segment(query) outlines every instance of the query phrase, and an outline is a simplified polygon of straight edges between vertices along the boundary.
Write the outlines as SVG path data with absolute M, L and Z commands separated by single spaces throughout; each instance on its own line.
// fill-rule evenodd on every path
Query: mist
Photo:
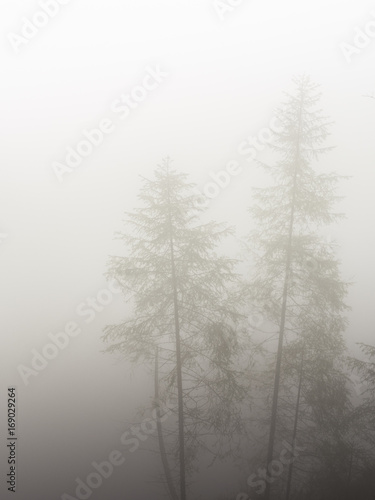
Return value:
M 318 165 L 348 178 L 339 182 L 337 210 L 346 218 L 324 229 L 326 238 L 335 239 L 342 280 L 351 282 L 346 300 L 348 324 L 343 335 L 350 354 L 361 356 L 357 343 L 374 345 L 374 257 L 375 171 L 374 167 L 375 87 L 375 16 L 372 2 L 332 0 L 270 2 L 194 0 L 83 1 L 55 2 L 55 16 L 46 15 L 29 40 L 25 35 L 25 21 L 32 20 L 47 2 L 3 0 L 0 5 L 2 38 L 1 119 L 0 219 L 1 317 L 2 346 L 0 423 L 5 429 L 8 386 L 17 388 L 17 499 L 76 497 L 77 477 L 84 481 L 93 470 L 92 462 L 104 462 L 115 449 L 124 453 L 125 462 L 89 496 L 93 499 L 148 498 L 169 498 L 164 486 L 153 479 L 161 474 L 156 432 L 150 434 L 134 454 L 120 442 L 122 434 L 148 417 L 154 396 L 153 367 L 142 363 L 132 364 L 125 355 L 108 353 L 102 338 L 106 326 L 122 322 L 132 313 L 132 303 L 109 288 L 108 265 L 112 255 L 126 255 L 115 234 L 124 230 L 124 214 L 138 207 L 142 178 L 152 179 L 157 165 L 170 156 L 174 170 L 185 173 L 208 204 L 202 220 L 223 222 L 235 227 L 235 232 L 218 249 L 232 259 L 247 253 L 241 245 L 256 225 L 248 213 L 254 187 L 267 186 L 269 179 L 255 161 L 274 161 L 267 130 L 273 132 L 275 111 L 287 94 L 294 94 L 293 77 L 307 73 L 322 91 L 320 107 L 332 123 L 326 145 L 334 147 Z M 193 482 L 190 498 L 236 498 L 251 471 L 237 467 L 231 457 Z M 69 325 L 76 334 L 69 336 L 67 344 L 39 370 L 32 368 L 33 357 Z M 2 440 L 1 462 L 3 498 L 10 495 L 4 478 L 8 471 L 6 441 Z M 94 130 L 101 130 L 89 152 L 76 147 Z M 237 268 L 248 279 L 251 265 L 245 261 Z M 175 426 L 175 414 L 165 424 Z M 222 171 L 230 181 L 224 186 Z M 207 466 L 204 454 L 200 466 Z

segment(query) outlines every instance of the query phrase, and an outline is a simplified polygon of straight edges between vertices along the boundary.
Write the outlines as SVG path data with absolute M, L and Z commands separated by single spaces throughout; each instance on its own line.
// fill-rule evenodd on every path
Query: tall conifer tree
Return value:
M 231 230 L 214 222 L 200 223 L 201 210 L 193 185 L 187 182 L 187 175 L 174 171 L 168 158 L 156 169 L 154 179 L 144 179 L 139 196 L 141 207 L 126 215 L 126 231 L 117 235 L 127 246 L 127 255 L 111 257 L 109 275 L 121 283 L 125 294 L 132 299 L 133 315 L 121 324 L 106 327 L 105 340 L 109 343 L 108 352 L 123 352 L 129 359 L 153 364 L 158 352 L 156 390 L 160 393 L 176 395 L 178 403 L 176 456 L 179 469 L 173 476 L 178 488 L 173 487 L 165 450 L 166 445 L 159 422 L 158 427 L 163 462 L 171 495 L 175 498 L 175 488 L 179 493 L 180 500 L 187 499 L 187 474 L 192 471 L 196 453 L 200 446 L 217 457 L 225 455 L 222 438 L 230 441 L 240 430 L 241 423 L 239 407 L 245 393 L 239 382 L 238 356 L 242 353 L 244 339 L 242 323 L 243 317 L 239 310 L 241 298 L 235 291 L 238 279 L 234 269 L 236 261 L 217 254 L 216 247 Z
M 317 107 L 320 97 L 317 86 L 306 75 L 295 79 L 296 90 L 293 95 L 288 95 L 284 104 L 277 112 L 281 130 L 275 134 L 272 149 L 278 158 L 274 165 L 261 164 L 274 180 L 271 187 L 255 190 L 255 202 L 250 210 L 258 227 L 253 231 L 251 239 L 255 252 L 255 271 L 249 292 L 252 301 L 265 310 L 269 320 L 278 325 L 278 343 L 274 376 L 267 457 L 267 465 L 273 463 L 280 393 L 283 389 L 283 356 L 285 340 L 300 347 L 296 357 L 294 374 L 298 379 L 299 365 L 304 345 L 306 358 L 316 358 L 319 350 L 334 353 L 338 356 L 343 354 L 344 346 L 342 334 L 346 324 L 343 314 L 346 309 L 344 302 L 347 286 L 340 278 L 339 262 L 332 249 L 322 238 L 321 226 L 338 221 L 341 216 L 333 210 L 337 198 L 335 191 L 340 175 L 319 170 L 318 159 L 331 149 L 324 144 L 328 136 L 328 121 Z M 268 481 L 264 497 L 269 500 L 271 492 L 271 485 Z

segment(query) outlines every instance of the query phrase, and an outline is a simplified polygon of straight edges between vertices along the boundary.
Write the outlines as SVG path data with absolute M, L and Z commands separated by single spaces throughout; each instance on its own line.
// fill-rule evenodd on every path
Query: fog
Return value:
M 340 44 L 353 44 L 355 29 L 375 20 L 372 2 L 332 0 L 268 2 L 246 1 L 222 15 L 222 19 L 211 0 L 139 0 L 135 2 L 115 0 L 71 0 L 17 53 L 9 39 L 9 33 L 21 33 L 24 17 L 31 19 L 40 8 L 38 2 L 3 0 L 0 5 L 2 42 L 1 114 L 0 233 L 6 235 L 0 241 L 2 362 L 1 367 L 1 426 L 5 426 L 6 387 L 18 387 L 18 474 L 16 498 L 60 498 L 65 492 L 74 496 L 77 476 L 83 479 L 92 471 L 91 462 L 106 460 L 113 450 L 121 449 L 120 438 L 132 423 L 141 422 L 135 413 L 139 406 L 150 407 L 153 393 L 152 373 L 141 366 L 134 368 L 118 356 L 104 355 L 103 327 L 123 320 L 131 308 L 118 293 L 88 323 L 76 308 L 108 287 L 106 274 L 109 256 L 123 251 L 113 234 L 123 229 L 124 213 L 139 205 L 140 176 L 150 177 L 162 158 L 170 156 L 176 169 L 188 173 L 201 192 L 212 179 L 209 175 L 225 169 L 229 161 L 237 161 L 243 170 L 210 201 L 206 217 L 236 225 L 236 238 L 242 240 L 253 226 L 248 212 L 252 188 L 264 183 L 264 176 L 252 161 L 239 153 L 239 145 L 268 127 L 285 92 L 293 92 L 292 77 L 306 72 L 322 87 L 322 109 L 333 123 L 327 143 L 335 147 L 323 160 L 324 165 L 349 179 L 341 181 L 338 194 L 343 197 L 337 208 L 347 217 L 326 232 L 336 240 L 343 279 L 353 282 L 346 301 L 352 307 L 345 336 L 350 349 L 357 353 L 356 342 L 374 344 L 374 257 L 375 177 L 374 160 L 375 94 L 375 36 L 347 61 Z M 126 463 L 92 495 L 92 499 L 159 498 L 160 490 L 147 480 L 161 468 L 151 454 L 141 451 L 126 456 Z M 68 322 L 76 322 L 81 332 L 26 384 L 20 375 L 19 365 L 31 366 L 33 348 L 40 352 L 53 334 L 63 331 Z M 97 128 L 103 119 L 110 119 L 114 129 L 78 166 L 58 178 L 53 162 L 65 162 L 67 146 L 75 147 L 84 137 L 83 131 Z M 164 75 L 123 121 L 112 104 L 143 82 L 149 68 Z M 225 249 L 233 258 L 239 254 L 233 238 Z M 2 440 L 1 467 L 6 470 L 6 443 Z M 270 154 L 267 145 L 256 157 L 265 161 Z M 224 479 L 234 473 L 227 465 L 221 474 Z M 1 486 L 5 498 L 8 492 L 3 478 Z

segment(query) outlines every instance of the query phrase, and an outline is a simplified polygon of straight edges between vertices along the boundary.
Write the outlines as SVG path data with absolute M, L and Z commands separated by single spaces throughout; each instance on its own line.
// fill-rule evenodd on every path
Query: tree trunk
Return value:
M 170 246 L 171 271 L 172 277 L 173 298 L 174 308 L 175 337 L 176 349 L 176 364 L 177 380 L 178 402 L 178 414 L 179 436 L 179 451 L 180 473 L 180 500 L 186 500 L 185 447 L 184 419 L 183 398 L 182 367 L 181 344 L 180 327 L 178 301 L 177 286 L 177 281 L 174 250 L 173 227 L 171 215 L 171 211 L 169 191 L 169 185 L 168 188 L 168 206 Z
M 157 426 L 157 429 L 159 448 L 162 462 L 167 485 L 169 493 L 172 500 L 178 500 L 178 496 L 173 481 L 169 465 L 165 447 L 162 425 L 160 418 L 160 413 L 158 413 L 156 422 Z M 159 379 L 159 363 L 158 348 L 157 346 L 155 356 L 155 374 L 154 378 L 155 382 L 155 407 L 160 410 Z
M 303 100 L 300 104 L 299 129 L 297 140 L 297 146 L 293 184 L 292 198 L 288 237 L 288 241 L 286 253 L 286 264 L 284 280 L 282 304 L 280 326 L 274 384 L 269 440 L 266 466 L 267 470 L 273 459 L 273 455 L 276 427 L 277 415 L 278 399 L 280 383 L 283 346 L 283 341 L 285 328 L 290 271 L 292 259 L 292 243 L 294 224 L 297 181 L 297 173 L 299 165 L 300 155 L 300 144 L 302 113 Z M 271 492 L 271 483 L 266 481 L 265 500 L 270 500 Z
M 302 355 L 299 374 L 299 382 L 297 398 L 295 413 L 293 433 L 292 442 L 292 456 L 293 460 L 291 462 L 289 466 L 287 485 L 286 496 L 286 500 L 289 500 L 290 496 L 292 480 L 293 473 L 294 455 L 295 448 L 296 444 L 296 439 L 298 427 L 299 408 L 302 384 L 303 374 L 304 351 L 303 349 Z
M 354 446 L 353 443 L 351 447 L 350 458 L 349 469 L 348 473 L 347 486 L 347 498 L 350 498 L 350 486 L 351 482 L 353 465 L 354 450 Z

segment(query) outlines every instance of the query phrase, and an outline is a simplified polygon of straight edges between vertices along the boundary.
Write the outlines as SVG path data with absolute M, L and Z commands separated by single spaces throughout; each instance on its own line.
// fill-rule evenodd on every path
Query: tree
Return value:
M 323 242 L 320 232 L 321 226 L 335 222 L 342 216 L 332 209 L 336 200 L 335 189 L 341 177 L 334 173 L 319 172 L 316 161 L 332 148 L 323 146 L 328 134 L 328 122 L 317 107 L 320 95 L 315 84 L 306 75 L 295 79 L 296 90 L 295 95 L 288 95 L 284 104 L 277 113 L 281 131 L 275 133 L 272 149 L 280 158 L 273 166 L 260 163 L 273 179 L 273 186 L 255 191 L 255 204 L 250 208 L 257 225 L 250 238 L 255 249 L 255 271 L 250 286 L 249 294 L 251 301 L 264 310 L 268 319 L 278 326 L 278 339 L 267 455 L 267 465 L 272 463 L 277 428 L 278 406 L 283 374 L 283 351 L 285 339 L 302 344 L 302 338 L 315 339 L 327 349 L 341 353 L 343 346 L 342 333 L 346 324 L 343 314 L 346 309 L 344 302 L 347 286 L 340 278 L 339 263 L 331 247 Z M 270 482 L 267 482 L 265 498 L 269 500 L 271 492 Z M 295 373 L 299 372 L 297 356 Z
M 123 323 L 106 327 L 104 340 L 109 343 L 108 352 L 122 352 L 133 362 L 142 361 L 149 365 L 155 362 L 155 353 L 158 353 L 155 375 L 155 391 L 178 395 L 176 459 L 179 465 L 178 478 L 180 500 L 186 500 L 186 475 L 191 473 L 198 450 L 204 449 L 215 457 L 226 455 L 223 439 L 230 441 L 241 431 L 240 406 L 246 392 L 239 382 L 240 374 L 238 363 L 245 339 L 243 316 L 240 312 L 241 297 L 236 291 L 238 277 L 234 270 L 236 261 L 216 254 L 216 247 L 232 230 L 214 222 L 200 223 L 199 218 L 202 212 L 192 184 L 187 182 L 187 176 L 171 169 L 171 161 L 167 158 L 157 167 L 153 180 L 143 178 L 143 185 L 139 195 L 142 206 L 126 214 L 127 232 L 116 235 L 126 244 L 128 256 L 112 256 L 107 276 L 119 280 L 126 296 L 132 299 L 133 315 Z M 164 436 L 159 422 L 158 426 L 160 450 L 171 497 L 175 497 L 172 475 L 166 457 Z
M 349 365 L 351 369 L 359 379 L 357 386 L 357 396 L 355 402 L 355 408 L 353 414 L 353 421 L 356 431 L 356 441 L 361 448 L 362 466 L 362 472 L 365 476 L 367 472 L 375 469 L 375 456 L 374 452 L 375 446 L 375 434 L 374 430 L 375 418 L 375 347 L 364 343 L 358 343 L 362 354 L 361 359 L 352 356 L 349 361 Z

